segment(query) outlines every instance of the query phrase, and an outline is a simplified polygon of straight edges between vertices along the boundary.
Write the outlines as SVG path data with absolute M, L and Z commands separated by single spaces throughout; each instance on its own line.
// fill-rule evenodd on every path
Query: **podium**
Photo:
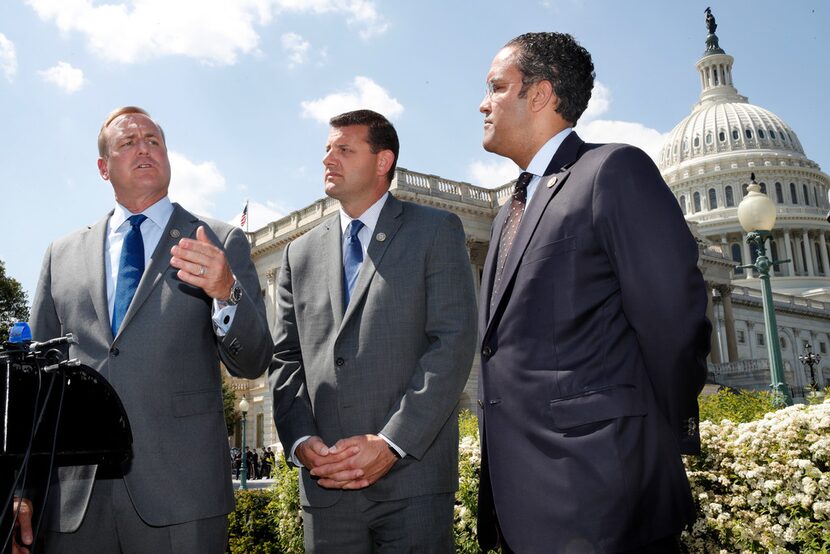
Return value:
M 44 355 L 39 352 L 32 352 L 25 346 L 16 346 L 6 343 L 6 350 L 0 350 L 0 446 L 0 493 L 5 501 L 15 485 L 15 476 L 29 451 L 29 464 L 44 468 L 70 465 L 119 464 L 129 459 L 132 449 L 132 435 L 128 418 L 119 397 L 108 381 L 92 368 L 72 361 L 59 361 L 59 350 L 51 350 Z M 10 507 L 0 525 L 3 542 L 8 534 L 14 514 Z M 30 473 L 25 487 L 45 486 L 45 482 L 32 482 L 34 476 Z M 10 545 L 4 545 L 2 552 L 10 551 Z M 39 481 L 49 477 L 41 474 Z

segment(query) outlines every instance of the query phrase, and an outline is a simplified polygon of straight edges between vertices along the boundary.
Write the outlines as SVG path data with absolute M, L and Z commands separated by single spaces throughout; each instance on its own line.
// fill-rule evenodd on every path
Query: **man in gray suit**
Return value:
M 286 246 L 278 286 L 278 307 L 274 357 L 269 376 L 278 433 L 293 462 L 302 467 L 300 489 L 307 551 L 316 553 L 389 552 L 452 552 L 453 493 L 457 487 L 457 404 L 470 370 L 475 338 L 475 302 L 472 275 L 461 221 L 450 213 L 397 200 L 388 193 L 398 157 L 398 138 L 392 125 L 381 115 L 366 109 L 333 117 L 324 160 L 326 194 L 340 201 L 340 213 Z
M 479 108 L 484 115 L 484 149 L 512 159 L 523 171 L 511 197 L 495 219 L 482 279 L 479 319 L 482 363 L 479 419 L 483 438 L 478 537 L 484 551 L 500 542 L 504 553 L 664 553 L 679 552 L 678 538 L 683 525 L 694 519 L 693 501 L 680 455 L 699 449 L 697 395 L 705 380 L 710 328 L 705 316 L 708 295 L 697 264 L 698 250 L 677 203 L 648 155 L 629 145 L 585 144 L 572 129 L 587 106 L 594 81 L 592 56 L 568 34 L 530 32 L 509 42 L 495 57 L 487 77 L 488 92 Z
M 160 127 L 141 108 L 125 107 L 110 113 L 99 132 L 99 174 L 112 185 L 117 206 L 100 221 L 53 243 L 46 253 L 32 311 L 31 324 L 34 339 L 45 340 L 71 331 L 79 340 L 67 353 L 103 374 L 118 392 L 130 420 L 133 437 L 133 457 L 121 467 L 90 466 L 58 468 L 46 506 L 47 552 L 225 552 L 228 513 L 234 508 L 221 388 L 220 360 L 234 374 L 254 379 L 268 366 L 272 345 L 256 273 L 250 258 L 248 242 L 240 229 L 218 221 L 197 218 L 167 197 L 171 174 L 164 135 Z M 180 451 L 200 452 L 200 458 L 193 464 L 181 465 Z M 22 525 L 23 543 L 31 543 L 31 527 L 27 520 Z

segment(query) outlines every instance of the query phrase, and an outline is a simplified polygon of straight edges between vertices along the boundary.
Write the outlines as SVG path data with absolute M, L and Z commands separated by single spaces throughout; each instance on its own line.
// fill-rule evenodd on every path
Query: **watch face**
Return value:
M 241 300 L 242 296 L 242 288 L 238 285 L 236 285 L 232 288 L 231 293 L 231 300 L 235 303 L 239 302 Z

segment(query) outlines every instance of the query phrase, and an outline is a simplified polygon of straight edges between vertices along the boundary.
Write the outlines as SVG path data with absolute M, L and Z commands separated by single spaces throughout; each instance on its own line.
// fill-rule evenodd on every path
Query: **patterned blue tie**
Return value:
M 352 292 L 354 288 L 363 258 L 363 251 L 361 243 L 358 237 L 358 233 L 364 227 L 364 223 L 359 220 L 354 220 L 347 226 L 344 262 L 344 280 L 345 306 L 348 306 Z
M 116 336 L 136 290 L 144 270 L 144 246 L 140 226 L 147 218 L 143 213 L 129 217 L 131 228 L 124 238 L 121 251 L 119 268 L 115 293 L 115 299 L 112 320 L 112 328 L 113 336 Z

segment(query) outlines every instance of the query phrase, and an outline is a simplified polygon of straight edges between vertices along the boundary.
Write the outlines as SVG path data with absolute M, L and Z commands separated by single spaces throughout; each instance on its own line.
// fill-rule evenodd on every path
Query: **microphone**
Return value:
M 30 353 L 52 348 L 56 346 L 68 344 L 78 344 L 77 340 L 72 333 L 67 333 L 65 336 L 59 337 L 42 342 L 32 342 L 29 346 Z

